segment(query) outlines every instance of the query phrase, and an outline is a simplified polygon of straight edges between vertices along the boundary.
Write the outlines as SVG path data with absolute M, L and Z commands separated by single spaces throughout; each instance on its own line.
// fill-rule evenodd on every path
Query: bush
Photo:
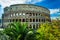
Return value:
M 21 24 L 20 22 L 16 22 L 9 24 L 7 28 L 6 28 L 2 31 L 0 33 L 0 40 L 60 40 L 60 23 L 56 21 L 57 22 L 48 23 L 50 22 L 42 23 L 41 22 L 40 28 L 36 29 L 38 30 L 27 29 L 27 23 L 23 23 Z
M 40 34 L 40 39 L 38 40 L 59 40 L 60 38 L 60 31 L 57 27 L 56 29 L 56 26 L 51 23 L 45 23 L 41 24 L 41 25 L 39 29 L 37 29 L 38 34 L 39 32 Z
M 9 40 L 9 36 L 6 35 L 6 33 L 5 35 L 3 31 L 0 31 L 0 40 Z

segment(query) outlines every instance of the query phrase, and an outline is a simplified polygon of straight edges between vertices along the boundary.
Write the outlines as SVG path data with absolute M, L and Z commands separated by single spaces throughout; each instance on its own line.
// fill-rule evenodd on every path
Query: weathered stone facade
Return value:
M 41 6 L 38 6 L 30 4 L 14 4 L 16 5 L 12 5 L 9 7 L 5 7 L 4 10 L 3 25 L 6 25 L 12 22 L 16 21 L 17 22 L 18 21 L 23 22 L 27 22 L 28 24 L 28 28 L 33 28 L 31 29 L 35 28 L 33 29 L 39 28 L 40 23 L 42 22 L 46 22 L 46 21 L 50 22 L 51 18 L 50 20 L 50 11 L 48 9 Z

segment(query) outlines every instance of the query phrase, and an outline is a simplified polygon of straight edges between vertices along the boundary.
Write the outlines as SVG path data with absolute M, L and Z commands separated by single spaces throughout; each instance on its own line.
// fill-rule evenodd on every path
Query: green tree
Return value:
M 5 35 L 3 31 L 0 31 L 0 40 L 9 40 L 9 36 L 6 35 L 6 33 Z
M 56 25 L 55 27 L 52 23 L 47 23 L 49 22 L 41 24 L 40 28 L 38 29 L 37 30 L 38 33 L 40 33 L 40 39 L 38 40 L 59 40 L 60 38 L 59 34 L 60 36 L 60 31 L 57 27 L 56 29 Z
M 37 36 L 41 35 L 35 31 L 37 30 L 32 29 L 31 28 L 25 37 L 25 40 L 38 40 L 38 37 Z
M 5 34 L 9 36 L 11 40 L 24 40 L 25 36 L 26 35 L 28 31 L 26 27 L 27 27 L 27 23 L 14 22 L 14 23 L 9 24 L 7 28 L 6 27 L 4 31 L 5 33 Z

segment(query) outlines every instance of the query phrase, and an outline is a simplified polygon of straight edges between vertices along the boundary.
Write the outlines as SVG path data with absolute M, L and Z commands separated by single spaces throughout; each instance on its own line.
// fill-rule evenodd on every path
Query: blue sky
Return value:
M 60 5 L 60 0 L 0 0 L 0 19 L 3 12 L 4 12 L 3 9 L 4 7 L 9 6 L 13 4 L 35 4 L 36 5 L 45 7 L 49 9 L 50 11 L 51 18 L 54 19 L 57 17 L 59 16 L 57 15 L 60 15 L 59 11 Z

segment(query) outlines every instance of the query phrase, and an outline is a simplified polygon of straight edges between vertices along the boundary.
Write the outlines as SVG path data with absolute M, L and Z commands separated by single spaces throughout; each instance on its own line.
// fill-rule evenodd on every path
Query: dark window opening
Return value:
M 40 16 L 40 13 L 39 14 Z
M 28 14 L 27 12 L 26 14 Z
M 32 19 L 30 19 L 30 22 L 32 22 Z
M 37 17 L 37 12 L 36 15 Z
M 23 19 L 22 22 L 25 22 L 25 19 Z
M 33 13 L 33 16 L 35 16 L 35 13 Z
M 31 24 L 29 28 L 32 28 Z
M 18 20 L 21 22 L 21 19 Z
M 35 19 L 33 19 L 33 22 L 35 22 Z
M 39 21 L 40 23 L 40 18 Z
M 16 23 L 18 20 L 19 19 L 16 19 Z
M 32 16 L 31 12 L 30 15 L 31 16 Z
M 35 29 L 35 25 L 33 25 L 33 29 Z
M 36 19 L 36 22 L 38 22 L 38 19 Z
M 13 21 L 14 23 L 14 18 Z

